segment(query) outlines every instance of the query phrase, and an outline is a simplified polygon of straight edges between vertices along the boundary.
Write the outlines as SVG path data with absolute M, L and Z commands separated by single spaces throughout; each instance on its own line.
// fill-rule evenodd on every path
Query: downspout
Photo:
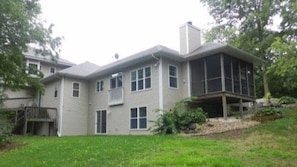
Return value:
M 162 58 L 160 58 L 159 61 L 159 108 L 161 111 L 161 115 L 162 113 L 163 108 L 164 110 L 163 97 L 163 71 Z
M 158 58 L 153 54 L 152 53 L 152 57 L 157 60 L 157 63 L 153 65 L 156 67 L 158 66 L 159 78 L 158 77 L 159 83 L 159 108 L 161 112 L 162 115 L 163 105 L 163 73 L 162 69 L 163 71 L 162 62 L 162 57 Z
M 64 75 L 61 80 L 61 86 L 60 95 L 61 93 L 60 97 L 60 101 L 59 112 L 59 120 L 58 131 L 57 133 L 60 138 L 62 135 L 62 126 L 63 120 L 62 122 L 63 116 L 63 111 L 64 95 Z

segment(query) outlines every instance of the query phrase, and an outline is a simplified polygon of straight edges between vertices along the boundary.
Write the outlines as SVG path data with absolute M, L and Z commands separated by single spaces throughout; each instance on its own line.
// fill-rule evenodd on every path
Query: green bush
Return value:
M 278 109 L 273 107 L 269 107 L 265 108 L 262 108 L 262 109 L 258 111 L 258 114 L 261 116 L 266 116 L 275 115 L 282 116 L 282 112 Z
M 5 121 L 2 121 L 1 119 L 0 128 L 0 146 L 4 144 L 9 143 L 12 141 L 13 133 L 12 135 L 13 126 L 9 123 Z
M 188 128 L 192 123 L 196 123 L 201 124 L 205 122 L 206 122 L 207 114 L 200 108 L 192 108 L 190 105 L 192 98 L 188 98 L 190 99 L 185 99 L 181 101 L 176 103 L 174 108 L 173 109 L 168 111 L 164 111 L 162 115 L 161 113 L 160 116 L 155 122 L 155 126 L 153 128 L 152 132 L 158 134 L 174 134 L 178 133 L 182 130 L 184 130 Z M 161 110 L 157 110 L 158 113 Z
M 279 103 L 282 104 L 294 104 L 295 103 L 295 99 L 292 97 L 287 96 L 283 96 L 279 99 Z
M 13 134 L 12 131 L 13 131 L 13 127 L 12 123 L 9 122 L 7 118 L 7 115 L 0 113 L 0 146 L 4 144 L 9 143 L 12 141 Z

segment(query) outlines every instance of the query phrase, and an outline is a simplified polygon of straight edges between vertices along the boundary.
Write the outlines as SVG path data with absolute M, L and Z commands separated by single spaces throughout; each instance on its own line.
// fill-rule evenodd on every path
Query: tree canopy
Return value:
M 215 21 L 215 25 L 212 29 L 205 33 L 205 39 L 208 41 L 227 42 L 254 55 L 262 58 L 268 62 L 266 64 L 257 70 L 259 74 L 259 82 L 256 82 L 258 88 L 264 86 L 264 93 L 262 95 L 269 92 L 268 84 L 274 88 L 276 83 L 270 78 L 280 77 L 283 81 L 287 76 L 286 82 L 288 84 L 277 83 L 279 87 L 286 89 L 293 88 L 292 85 L 296 85 L 297 73 L 293 74 L 290 70 L 293 66 L 285 63 L 288 59 L 288 54 L 279 54 L 279 52 L 286 53 L 291 53 L 293 49 L 292 45 L 297 41 L 297 1 L 293 0 L 242 0 L 201 0 L 204 4 L 208 6 Z M 291 54 L 290 58 L 296 59 L 297 54 Z M 280 75 L 275 71 L 282 71 L 282 75 Z M 285 42 L 281 46 L 280 41 Z M 291 47 L 282 46 L 284 45 L 290 45 Z M 270 90 L 273 92 L 275 89 Z
M 0 71 L 0 87 L 2 86 L 13 89 L 17 89 L 27 87 L 32 90 L 42 90 L 42 85 L 38 79 L 31 78 L 27 72 L 28 68 L 24 63 L 24 52 L 26 52 L 29 45 L 33 45 L 41 55 L 51 55 L 53 59 L 57 59 L 61 42 L 61 37 L 52 38 L 52 29 L 53 25 L 51 25 L 47 28 L 45 28 L 44 23 L 40 16 L 41 12 L 41 7 L 38 0 L 0 0 Z

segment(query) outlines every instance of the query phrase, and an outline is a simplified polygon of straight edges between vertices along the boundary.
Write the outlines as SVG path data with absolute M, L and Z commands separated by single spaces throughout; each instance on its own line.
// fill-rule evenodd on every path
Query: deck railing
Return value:
M 118 88 L 116 88 L 109 90 L 109 99 L 108 104 L 111 105 L 116 105 L 123 104 L 124 102 L 124 95 L 123 91 L 124 92 L 122 87 Z
M 25 115 L 26 119 L 36 119 L 43 120 L 41 119 L 47 120 L 51 119 L 53 120 L 57 119 L 57 110 L 56 108 L 52 108 L 36 107 L 26 107 L 25 110 Z

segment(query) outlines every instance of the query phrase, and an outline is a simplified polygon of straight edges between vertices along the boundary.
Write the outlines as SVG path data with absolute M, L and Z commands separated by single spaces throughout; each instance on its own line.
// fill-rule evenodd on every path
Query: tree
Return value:
M 274 41 L 269 49 L 270 53 L 275 57 L 276 57 L 273 63 L 268 67 L 267 74 L 273 76 L 271 77 L 275 77 L 276 80 L 281 80 L 282 82 L 283 87 L 290 91 L 297 90 L 297 42 L 294 40 L 292 40 L 286 35 L 281 38 L 282 37 L 277 37 L 275 41 Z
M 227 42 L 233 45 L 262 58 L 267 61 L 267 65 L 262 67 L 257 71 L 263 74 L 264 92 L 265 95 L 269 92 L 268 81 L 266 77 L 266 70 L 274 61 L 274 55 L 270 54 L 269 48 L 276 39 L 277 38 L 289 33 L 292 36 L 296 36 L 296 29 L 297 25 L 296 20 L 296 15 L 297 11 L 296 7 L 297 2 L 293 0 L 287 0 L 283 1 L 279 0 L 238 0 L 201 0 L 204 4 L 208 6 L 217 26 L 209 32 L 206 33 L 206 36 L 211 37 L 211 32 L 224 32 L 230 32 L 232 30 L 236 29 L 235 35 L 227 34 L 225 42 Z M 275 24 L 275 18 L 280 16 L 281 20 L 278 31 L 271 29 Z
M 28 46 L 33 45 L 37 50 L 35 51 L 42 55 L 50 55 L 54 61 L 58 58 L 59 48 L 61 44 L 61 37 L 52 38 L 52 29 L 53 25 L 50 25 L 49 28 L 45 28 L 43 22 L 40 17 L 41 9 L 38 0 L 0 0 L 0 71 L 0 87 L 6 87 L 14 90 L 26 87 L 32 90 L 33 95 L 36 95 L 36 92 L 42 90 L 43 87 L 39 80 L 31 77 L 26 73 L 28 69 L 23 62 L 24 58 L 23 53 L 27 51 Z

